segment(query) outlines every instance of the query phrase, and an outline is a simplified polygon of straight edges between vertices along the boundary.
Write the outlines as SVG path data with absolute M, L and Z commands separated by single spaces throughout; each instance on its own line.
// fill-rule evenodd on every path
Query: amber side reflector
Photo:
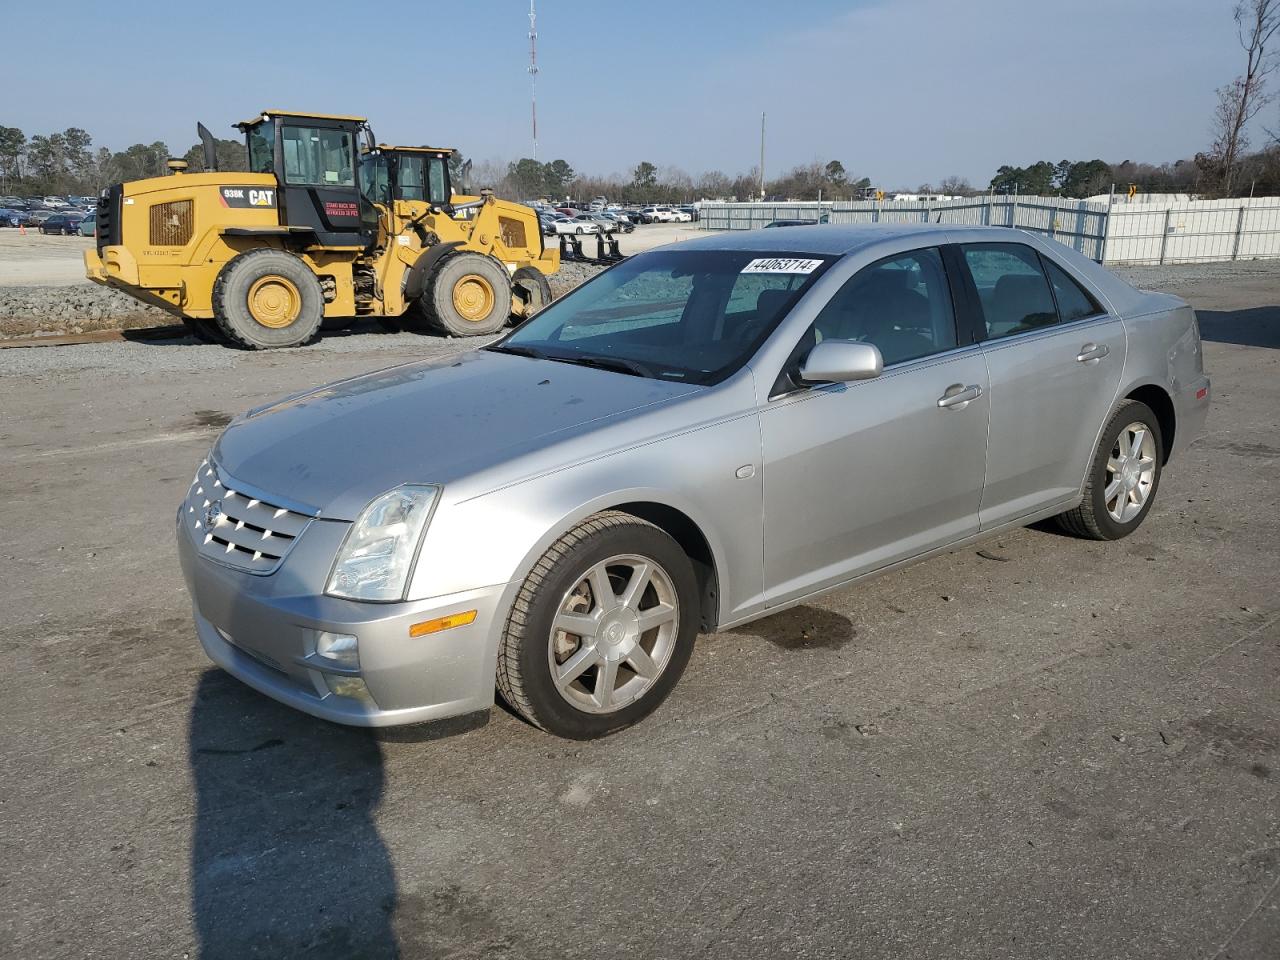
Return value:
M 476 619 L 477 610 L 470 610 L 411 625 L 408 631 L 411 637 L 420 637 L 452 628 L 457 626 L 468 625 Z

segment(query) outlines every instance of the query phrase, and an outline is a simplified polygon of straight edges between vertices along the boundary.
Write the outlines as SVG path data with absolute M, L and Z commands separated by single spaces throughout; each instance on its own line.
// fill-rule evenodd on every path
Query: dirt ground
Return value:
M 1220 275 L 1195 270 L 1146 273 L 1198 307 L 1214 389 L 1209 433 L 1169 466 L 1151 516 L 1132 538 L 1102 545 L 1032 528 L 898 572 L 735 631 L 700 638 L 688 671 L 667 703 L 644 724 L 601 743 L 558 742 L 496 707 L 486 721 L 418 727 L 376 735 L 330 726 L 275 704 L 210 666 L 196 642 L 174 552 L 172 518 L 196 464 L 234 413 L 298 388 L 422 355 L 475 345 L 403 335 L 330 337 L 300 352 L 249 354 L 179 341 L 0 350 L 0 602 L 6 663 L 0 675 L 0 956 L 31 958 L 135 957 L 888 958 L 1276 958 L 1280 921 L 1280 264 Z

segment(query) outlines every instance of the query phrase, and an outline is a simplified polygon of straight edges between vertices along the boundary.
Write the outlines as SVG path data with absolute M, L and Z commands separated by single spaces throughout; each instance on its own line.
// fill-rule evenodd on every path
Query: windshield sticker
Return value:
M 822 265 L 823 261 L 816 259 L 776 258 L 762 258 L 752 260 L 741 270 L 741 274 L 809 274 Z

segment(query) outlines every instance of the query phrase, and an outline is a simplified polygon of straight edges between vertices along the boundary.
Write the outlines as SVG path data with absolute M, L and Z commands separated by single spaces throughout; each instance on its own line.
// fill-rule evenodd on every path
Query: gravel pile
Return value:
M 0 336 L 8 337 L 50 334 L 81 333 L 89 330 L 142 327 L 175 322 L 168 314 L 140 302 L 118 291 L 86 282 L 82 285 L 68 286 L 0 286 Z

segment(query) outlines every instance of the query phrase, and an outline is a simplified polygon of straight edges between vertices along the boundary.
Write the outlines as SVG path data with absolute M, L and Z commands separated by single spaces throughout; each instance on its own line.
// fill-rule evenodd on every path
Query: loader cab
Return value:
M 424 202 L 434 206 L 443 207 L 450 203 L 452 193 L 448 165 L 448 161 L 453 152 L 451 148 L 389 146 L 384 144 L 379 146 L 378 151 L 386 160 L 388 184 L 394 199 L 399 201 Z
M 278 206 L 281 225 L 297 233 L 314 233 L 318 246 L 367 248 L 377 233 L 377 212 L 361 192 L 357 160 L 359 140 L 364 139 L 372 145 L 372 135 L 364 118 L 265 111 L 261 115 L 236 125 L 245 134 L 250 172 L 274 174 L 278 185 Z

